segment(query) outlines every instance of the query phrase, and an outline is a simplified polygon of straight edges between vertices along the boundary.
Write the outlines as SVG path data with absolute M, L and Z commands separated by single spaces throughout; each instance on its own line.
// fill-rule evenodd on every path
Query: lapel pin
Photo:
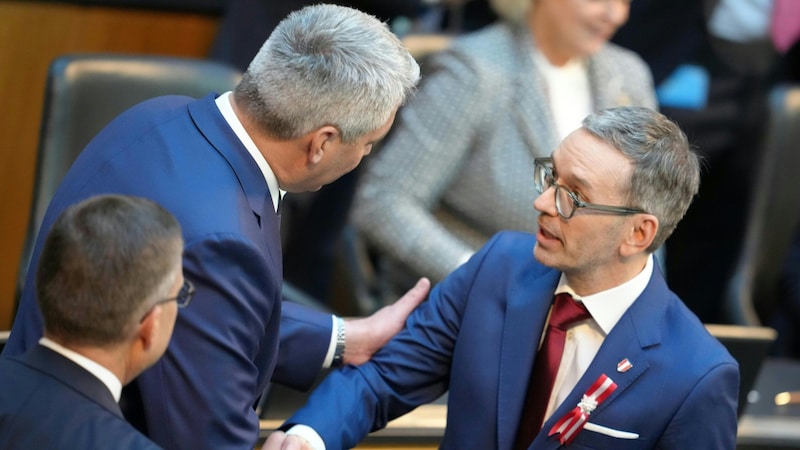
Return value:
M 584 394 L 581 400 L 575 408 L 570 411 L 557 422 L 553 426 L 548 433 L 548 437 L 558 434 L 558 440 L 563 445 L 567 445 L 571 444 L 578 434 L 585 426 L 591 413 L 616 390 L 617 386 L 607 375 L 601 374 L 600 376 Z
M 623 373 L 629 370 L 632 366 L 631 362 L 626 358 L 617 363 L 617 371 Z

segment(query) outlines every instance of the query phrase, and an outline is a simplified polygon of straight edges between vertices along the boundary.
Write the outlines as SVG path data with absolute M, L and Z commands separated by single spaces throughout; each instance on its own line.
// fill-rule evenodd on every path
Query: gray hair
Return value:
M 691 148 L 685 135 L 677 125 L 659 112 L 643 107 L 618 107 L 604 110 L 594 113 L 585 118 L 582 124 L 585 129 L 620 151 L 633 162 L 634 167 L 627 195 L 630 206 L 637 207 L 657 217 L 659 221 L 659 229 L 653 242 L 647 250 L 652 253 L 669 237 L 688 209 L 693 198 L 698 191 L 700 179 L 700 157 Z
M 509 22 L 518 24 L 524 22 L 526 15 L 533 6 L 534 0 L 490 0 L 490 8 L 503 20 Z
M 337 126 L 344 142 L 352 142 L 362 136 L 383 126 L 398 107 L 402 105 L 413 91 L 419 78 L 419 66 L 398 38 L 389 30 L 388 26 L 372 16 L 351 8 L 322 4 L 306 7 L 292 13 L 280 22 L 252 61 L 235 92 L 236 100 L 267 134 L 279 139 L 293 139 L 326 125 Z
M 117 195 L 103 195 L 90 198 L 67 208 L 56 220 L 47 236 L 39 261 L 36 277 L 37 300 L 41 311 L 46 332 L 66 343 L 99 346 L 120 343 L 128 340 L 139 320 L 158 299 L 166 297 L 179 272 L 183 243 L 180 226 L 175 218 L 165 209 L 154 202 L 143 198 Z

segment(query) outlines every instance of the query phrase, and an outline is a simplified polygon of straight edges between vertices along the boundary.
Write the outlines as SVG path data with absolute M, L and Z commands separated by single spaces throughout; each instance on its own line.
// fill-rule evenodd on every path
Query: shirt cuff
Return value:
M 323 368 L 330 368 L 332 363 L 336 348 L 337 342 L 337 318 L 335 315 L 331 315 L 332 324 L 331 331 L 331 336 L 329 346 L 325 358 L 323 362 Z
M 303 425 L 293 425 L 286 433 L 286 435 L 295 435 L 303 439 L 305 439 L 314 450 L 326 450 L 324 442 L 317 432 L 309 426 Z

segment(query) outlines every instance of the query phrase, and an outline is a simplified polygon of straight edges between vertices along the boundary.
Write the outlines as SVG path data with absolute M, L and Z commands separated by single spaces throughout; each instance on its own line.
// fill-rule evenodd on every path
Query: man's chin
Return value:
M 549 251 L 538 242 L 534 245 L 533 255 L 536 260 L 543 265 L 550 267 L 554 267 L 554 259 L 552 254 L 553 253 Z

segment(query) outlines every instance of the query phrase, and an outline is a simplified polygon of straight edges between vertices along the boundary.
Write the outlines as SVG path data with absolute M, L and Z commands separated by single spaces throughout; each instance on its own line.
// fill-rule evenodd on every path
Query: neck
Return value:
M 46 336 L 52 341 L 82 356 L 91 360 L 107 369 L 124 385 L 128 383 L 135 375 L 131 376 L 125 350 L 121 345 L 116 345 L 105 347 L 99 347 L 82 344 L 78 344 L 67 342 L 51 336 Z
M 238 105 L 233 94 L 229 98 L 234 113 L 247 134 L 252 140 L 259 152 L 263 156 L 276 178 L 280 188 L 291 191 L 298 173 L 303 173 L 305 166 L 305 145 L 307 140 L 305 136 L 296 139 L 282 140 L 276 138 L 263 131 L 262 127 L 248 114 L 246 110 Z
M 581 297 L 595 294 L 621 285 L 631 280 L 643 271 L 647 263 L 648 253 L 629 258 L 627 261 L 621 261 L 616 264 L 606 264 L 602 269 L 582 270 L 577 270 L 564 273 L 570 287 Z

